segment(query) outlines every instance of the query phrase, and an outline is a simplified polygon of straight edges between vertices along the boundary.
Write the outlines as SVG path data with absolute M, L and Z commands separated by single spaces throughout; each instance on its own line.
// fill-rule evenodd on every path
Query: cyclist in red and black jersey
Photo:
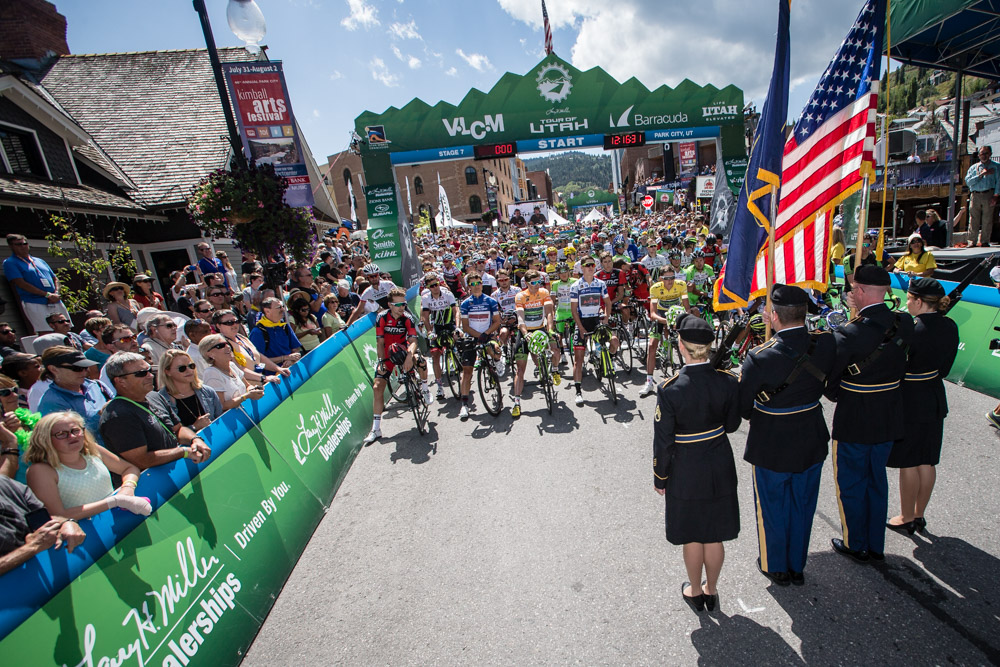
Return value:
M 388 379 L 394 368 L 399 365 L 405 373 L 415 366 L 421 379 L 421 390 L 425 403 L 429 404 L 431 399 L 427 381 L 427 364 L 417 352 L 417 327 L 413 317 L 406 309 L 406 293 L 402 288 L 396 287 L 390 290 L 388 297 L 388 310 L 378 314 L 375 325 L 379 361 L 375 371 L 373 409 L 374 416 L 372 430 L 363 442 L 367 446 L 381 438 L 381 417 L 384 410 L 384 392 Z
M 625 279 L 632 291 L 634 298 L 640 301 L 648 302 L 649 296 L 649 271 L 643 264 L 636 262 L 630 265 L 630 269 L 626 272 Z
M 442 259 L 442 269 L 441 273 L 446 285 L 451 292 L 459 299 L 463 298 L 466 294 L 464 275 L 460 268 L 455 265 L 455 256 L 451 253 L 445 253 Z
M 612 254 L 607 251 L 600 253 L 601 270 L 596 273 L 596 277 L 601 280 L 606 284 L 608 293 L 613 309 L 616 309 L 616 305 L 622 300 L 623 290 L 619 289 L 619 285 L 624 285 L 624 279 L 623 272 L 619 269 L 614 268 L 614 262 Z

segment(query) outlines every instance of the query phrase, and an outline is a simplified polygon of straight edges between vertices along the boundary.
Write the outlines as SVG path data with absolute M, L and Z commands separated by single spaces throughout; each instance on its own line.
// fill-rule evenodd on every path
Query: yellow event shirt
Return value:
M 650 288 L 650 298 L 658 300 L 658 310 L 665 311 L 671 306 L 676 305 L 680 305 L 682 297 L 687 296 L 687 286 L 685 282 L 681 280 L 675 279 L 673 287 L 667 290 L 662 280 L 657 282 Z
M 895 267 L 904 272 L 913 272 L 918 275 L 928 270 L 934 269 L 938 266 L 931 252 L 924 252 L 919 259 L 911 253 L 904 255 L 895 263 Z

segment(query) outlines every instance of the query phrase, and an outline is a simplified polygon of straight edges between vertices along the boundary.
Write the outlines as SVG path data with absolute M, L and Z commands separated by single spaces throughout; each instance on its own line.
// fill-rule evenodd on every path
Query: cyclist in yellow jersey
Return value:
M 673 305 L 681 305 L 686 312 L 690 312 L 690 304 L 688 298 L 688 288 L 684 281 L 676 279 L 676 274 L 672 266 L 667 266 L 661 269 L 660 276 L 661 280 L 653 284 L 650 290 L 650 317 L 653 322 L 653 328 L 649 334 L 646 365 L 647 370 L 646 383 L 640 394 L 641 398 L 657 391 L 653 378 L 656 362 L 656 352 L 661 338 L 665 333 L 667 322 L 665 315 L 667 310 Z

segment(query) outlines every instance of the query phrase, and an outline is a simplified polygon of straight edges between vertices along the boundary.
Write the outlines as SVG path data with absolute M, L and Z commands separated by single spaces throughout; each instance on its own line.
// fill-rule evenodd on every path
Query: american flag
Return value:
M 544 25 L 544 46 L 546 55 L 551 55 L 553 52 L 553 41 L 552 32 L 544 0 L 541 1 L 541 2 Z
M 876 112 L 885 22 L 885 0 L 867 0 L 853 26 L 820 80 L 784 147 L 777 225 L 775 231 L 775 282 L 826 290 L 829 274 L 829 256 L 832 221 L 839 203 L 861 190 L 865 174 L 874 177 L 873 160 Z M 751 286 L 751 298 L 766 294 L 766 252 L 758 256 Z

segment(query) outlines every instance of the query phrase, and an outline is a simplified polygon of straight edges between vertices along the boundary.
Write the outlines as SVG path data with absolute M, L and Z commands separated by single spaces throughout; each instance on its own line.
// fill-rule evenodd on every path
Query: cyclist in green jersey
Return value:
M 684 271 L 688 292 L 688 297 L 692 306 L 703 304 L 707 306 L 711 299 L 715 276 L 714 270 L 706 264 L 704 252 L 699 249 L 692 252 L 692 263 Z
M 575 280 L 572 275 L 570 266 L 565 262 L 560 262 L 557 266 L 557 279 L 551 283 L 550 295 L 556 300 L 555 320 L 555 329 L 559 334 L 563 334 L 567 327 L 572 325 L 573 319 L 571 308 L 571 288 Z M 559 345 L 559 350 L 556 363 L 557 368 L 561 362 L 563 346 Z

